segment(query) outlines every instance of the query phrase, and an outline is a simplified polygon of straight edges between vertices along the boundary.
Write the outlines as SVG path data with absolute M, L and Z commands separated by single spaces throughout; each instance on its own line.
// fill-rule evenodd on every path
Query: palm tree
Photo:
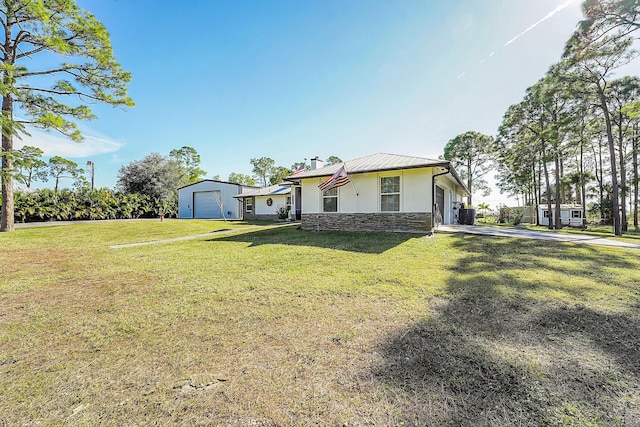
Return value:
M 484 219 L 483 222 L 486 222 L 486 212 L 490 209 L 489 204 L 482 202 L 484 203 L 479 203 L 477 206 L 479 212 L 483 214 L 482 218 Z

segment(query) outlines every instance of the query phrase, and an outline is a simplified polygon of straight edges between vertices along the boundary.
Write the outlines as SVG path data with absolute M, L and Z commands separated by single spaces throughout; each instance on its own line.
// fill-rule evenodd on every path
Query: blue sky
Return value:
M 225 180 L 231 172 L 251 174 L 250 158 L 266 156 L 287 167 L 306 158 L 336 156 L 346 160 L 380 152 L 432 157 L 440 156 L 447 141 L 470 129 L 494 136 L 507 108 L 522 99 L 525 89 L 535 83 L 560 56 L 565 42 L 581 18 L 579 0 L 424 0 L 204 1 L 178 2 L 166 0 L 80 0 L 80 4 L 104 23 L 111 35 L 115 53 L 123 68 L 134 74 L 129 93 L 138 106 L 125 111 L 104 106 L 93 106 L 99 119 L 81 125 L 88 139 L 79 145 L 52 134 L 37 132 L 23 143 L 39 146 L 49 155 L 61 155 L 84 165 L 88 159 L 96 163 L 96 186 L 115 187 L 119 167 L 155 151 L 163 154 L 187 144 L 197 149 L 208 177 L 218 175 Z M 483 199 L 494 205 L 505 198 L 496 192 Z

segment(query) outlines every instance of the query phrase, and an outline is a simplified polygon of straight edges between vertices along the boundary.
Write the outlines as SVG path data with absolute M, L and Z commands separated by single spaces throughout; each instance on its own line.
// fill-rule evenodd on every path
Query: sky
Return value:
M 162 155 L 186 145 L 197 149 L 208 178 L 218 175 L 225 181 L 231 172 L 251 174 L 250 159 L 265 156 L 286 167 L 318 155 L 322 160 L 332 155 L 348 160 L 380 152 L 434 158 L 443 154 L 445 144 L 459 134 L 472 130 L 495 136 L 507 107 L 521 101 L 526 90 L 545 74 L 549 66 L 559 61 L 565 43 L 582 17 L 580 0 L 260 0 L 256 1 L 80 0 L 79 5 L 94 14 L 108 29 L 117 60 L 134 77 L 128 89 L 137 106 L 124 110 L 107 106 L 91 105 L 98 119 L 80 124 L 87 140 L 75 144 L 54 133 L 36 130 L 21 143 L 41 147 L 47 156 L 60 155 L 84 166 L 89 159 L 95 163 L 95 186 L 115 188 L 119 168 L 156 151 Z M 490 196 L 474 198 L 494 206 L 499 203 L 516 203 L 495 189 Z

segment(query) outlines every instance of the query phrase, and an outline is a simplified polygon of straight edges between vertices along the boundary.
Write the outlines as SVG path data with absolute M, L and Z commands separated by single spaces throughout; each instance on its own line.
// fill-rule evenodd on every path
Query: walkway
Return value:
M 484 226 L 458 225 L 442 225 L 438 227 L 437 232 L 461 233 L 490 236 L 545 240 L 561 242 L 567 242 L 579 244 L 588 244 L 626 248 L 640 249 L 640 244 L 622 241 L 613 240 L 584 234 L 576 234 L 547 231 L 534 231 L 525 229 L 513 228 L 503 228 Z

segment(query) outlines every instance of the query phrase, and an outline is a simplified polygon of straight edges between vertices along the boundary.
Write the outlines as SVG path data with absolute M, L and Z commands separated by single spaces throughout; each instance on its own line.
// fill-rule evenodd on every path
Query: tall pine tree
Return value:
M 14 167 L 13 160 L 17 154 L 13 144 L 13 137 L 22 133 L 27 133 L 27 126 L 56 130 L 78 142 L 83 138 L 74 121 L 96 118 L 86 104 L 98 102 L 118 106 L 134 106 L 133 101 L 128 97 L 126 85 L 131 79 L 130 73 L 123 71 L 114 56 L 107 30 L 92 14 L 79 8 L 73 0 L 0 0 L 0 21 L 5 39 L 0 40 L 0 91 L 2 95 L 2 113 L 0 117 L 0 125 L 2 129 L 2 217 L 0 221 L 0 231 L 12 231 L 14 227 L 13 181 Z M 41 64 L 30 67 L 35 57 L 42 57 L 52 65 L 42 68 Z M 53 62 L 56 57 L 60 58 L 60 62 Z

